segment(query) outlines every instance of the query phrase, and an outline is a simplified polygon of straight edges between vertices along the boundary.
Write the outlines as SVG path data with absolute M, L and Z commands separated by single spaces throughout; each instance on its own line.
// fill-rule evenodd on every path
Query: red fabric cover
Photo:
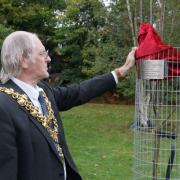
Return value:
M 167 45 L 165 45 L 151 24 L 144 24 L 144 23 L 140 25 L 138 37 L 138 48 L 136 51 L 135 56 L 137 61 L 141 59 L 146 60 L 150 59 L 153 60 L 153 59 L 158 60 L 158 59 L 161 60 L 161 59 L 171 61 L 171 60 L 176 61 L 178 62 L 176 63 L 168 63 L 168 71 L 169 76 L 171 76 L 180 75 L 180 64 L 178 66 L 178 64 L 180 61 L 180 52 L 178 52 L 177 48 Z

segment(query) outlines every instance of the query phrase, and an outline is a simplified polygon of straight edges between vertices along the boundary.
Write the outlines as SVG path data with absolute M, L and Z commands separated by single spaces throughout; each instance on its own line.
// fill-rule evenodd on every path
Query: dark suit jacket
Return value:
M 63 168 L 60 160 L 52 140 L 48 133 L 38 121 L 34 118 L 10 96 L 4 93 L 0 93 L 0 180 L 63 180 Z M 62 122 L 59 113 L 59 111 L 67 110 L 74 106 L 82 104 L 112 88 L 116 85 L 113 77 L 111 73 L 108 73 L 83 82 L 77 85 L 73 85 L 65 87 L 50 88 L 46 83 L 40 81 L 39 85 L 43 88 L 51 102 L 55 115 L 58 121 L 60 135 L 59 138 L 65 157 L 67 169 L 67 180 L 80 180 L 82 179 L 78 172 L 70 154 L 67 146 L 64 134 Z M 14 89 L 20 93 L 24 93 L 21 89 L 10 80 L 7 83 L 0 85 Z

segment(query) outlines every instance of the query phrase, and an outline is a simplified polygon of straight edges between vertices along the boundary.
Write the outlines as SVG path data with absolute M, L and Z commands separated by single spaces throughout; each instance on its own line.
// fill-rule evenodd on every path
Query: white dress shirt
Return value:
M 41 106 L 38 99 L 39 95 L 39 92 L 43 90 L 37 86 L 35 87 L 20 80 L 14 77 L 12 77 L 11 80 L 24 91 L 32 102 L 34 106 L 35 106 L 39 108 L 39 111 L 42 115 L 42 111 Z
M 118 79 L 116 74 L 115 71 L 111 71 L 112 74 L 116 83 L 117 85 L 118 83 Z

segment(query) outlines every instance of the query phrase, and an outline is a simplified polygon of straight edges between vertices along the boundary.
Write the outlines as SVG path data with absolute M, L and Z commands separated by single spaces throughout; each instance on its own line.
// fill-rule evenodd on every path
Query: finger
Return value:
M 137 47 L 132 47 L 132 50 L 135 51 L 139 48 Z

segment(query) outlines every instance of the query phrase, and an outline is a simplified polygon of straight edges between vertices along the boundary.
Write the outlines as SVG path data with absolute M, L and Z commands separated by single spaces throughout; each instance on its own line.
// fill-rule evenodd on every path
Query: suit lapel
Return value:
M 31 120 L 34 124 L 39 130 L 43 135 L 48 142 L 53 151 L 59 160 L 61 161 L 55 146 L 54 143 L 47 130 L 35 119 L 22 107 L 21 107 L 27 114 L 30 118 Z
M 59 160 L 61 161 L 60 157 L 59 156 L 53 141 L 48 132 L 38 121 L 39 120 L 37 120 L 23 107 L 19 105 L 20 108 L 27 114 L 29 118 L 37 128 L 43 135 L 48 142 L 53 151 Z M 8 81 L 8 82 L 3 85 L 4 86 L 8 88 L 12 88 L 13 89 L 19 93 L 21 94 L 25 94 L 25 92 L 11 80 Z

